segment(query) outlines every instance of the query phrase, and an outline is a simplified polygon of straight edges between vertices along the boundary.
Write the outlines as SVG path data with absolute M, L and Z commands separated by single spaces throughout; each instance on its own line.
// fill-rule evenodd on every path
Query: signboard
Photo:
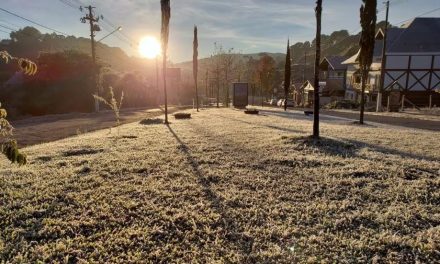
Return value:
M 243 108 L 247 106 L 248 104 L 248 83 L 233 83 L 233 103 L 234 107 L 241 108 Z
M 391 112 L 398 112 L 401 105 L 400 102 L 400 96 L 401 98 L 400 91 L 398 90 L 394 90 L 390 91 L 388 99 L 388 110 Z

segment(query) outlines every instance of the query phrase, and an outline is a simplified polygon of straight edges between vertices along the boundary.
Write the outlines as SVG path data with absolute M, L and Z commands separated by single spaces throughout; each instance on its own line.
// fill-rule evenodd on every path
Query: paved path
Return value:
M 79 134 L 112 127 L 116 124 L 113 111 L 103 111 L 99 113 L 76 113 L 52 115 L 28 118 L 11 122 L 14 127 L 14 136 L 21 147 L 54 141 Z M 142 108 L 140 109 L 130 109 L 122 110 L 120 114 L 121 118 L 120 121 L 122 124 L 140 121 L 145 118 L 149 118 L 163 115 L 162 109 L 156 108 Z M 169 112 L 171 113 L 180 108 L 170 107 Z
M 370 115 L 367 113 L 364 118 L 366 123 L 375 124 L 381 124 L 395 126 L 399 126 L 409 128 L 415 128 L 425 130 L 436 131 L 440 131 L 440 121 L 418 119 L 414 118 L 401 117 L 378 115 Z M 355 113 L 343 112 L 327 110 L 321 110 L 320 118 L 322 122 L 353 122 L 359 120 L 359 113 Z M 289 110 L 286 112 L 279 108 L 269 107 L 265 107 L 261 109 L 263 113 L 273 115 L 288 117 L 292 117 L 304 119 L 308 119 L 313 120 L 313 116 L 306 116 L 302 110 Z

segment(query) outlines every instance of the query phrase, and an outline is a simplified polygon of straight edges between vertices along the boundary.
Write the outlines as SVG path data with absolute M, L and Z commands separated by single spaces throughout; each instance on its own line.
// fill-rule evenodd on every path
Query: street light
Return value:
M 122 29 L 122 27 L 120 26 L 113 31 L 108 34 L 97 41 L 98 42 L 99 42 L 111 35 L 118 31 L 121 31 Z

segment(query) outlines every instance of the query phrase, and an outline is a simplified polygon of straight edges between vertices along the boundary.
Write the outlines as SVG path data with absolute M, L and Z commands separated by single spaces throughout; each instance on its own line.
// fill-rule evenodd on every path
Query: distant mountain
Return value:
M 348 58 L 354 55 L 359 49 L 359 45 L 360 33 L 352 35 L 346 30 L 339 30 L 327 35 L 323 34 L 321 37 L 321 58 L 332 55 L 344 56 Z M 290 46 L 293 63 L 293 78 L 298 81 L 302 80 L 304 72 L 305 74 L 305 79 L 310 79 L 313 75 L 313 66 L 315 50 L 315 40 L 310 41 L 298 42 Z M 253 58 L 251 59 L 258 60 L 263 53 L 273 57 L 279 70 L 284 67 L 285 53 L 278 53 L 260 52 L 262 53 L 242 54 L 236 54 L 237 58 L 246 59 Z M 192 71 L 192 61 L 183 62 L 175 64 L 175 67 L 179 67 L 186 71 Z M 209 62 L 209 58 L 204 58 L 199 61 L 199 65 L 203 67 Z M 385 27 L 385 21 L 382 21 L 377 24 L 377 29 Z

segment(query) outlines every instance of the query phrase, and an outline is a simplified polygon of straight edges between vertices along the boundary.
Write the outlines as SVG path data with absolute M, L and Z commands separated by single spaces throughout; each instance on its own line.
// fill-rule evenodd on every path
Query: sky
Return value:
M 315 18 L 314 14 L 315 0 L 171 0 L 171 11 L 169 53 L 170 61 L 179 62 L 192 59 L 192 50 L 193 26 L 197 24 L 199 33 L 199 57 L 206 57 L 213 53 L 214 41 L 225 47 L 243 53 L 272 52 L 285 52 L 287 38 L 291 38 L 291 43 L 313 39 L 315 34 Z M 81 13 L 77 7 L 91 4 L 96 7 L 95 13 L 104 17 L 100 24 L 106 30 L 98 33 L 97 39 L 104 36 L 115 27 L 122 26 L 122 31 L 106 38 L 103 42 L 111 46 L 121 47 L 128 55 L 139 56 L 136 45 L 143 36 L 151 36 L 160 37 L 160 25 L 161 21 L 160 0 L 1 0 L 0 7 L 51 28 L 76 36 L 89 37 L 89 26 L 80 22 Z M 359 21 L 359 10 L 362 0 L 323 0 L 322 33 L 329 34 L 336 30 L 346 29 L 351 33 L 356 33 L 360 30 Z M 425 16 L 436 17 L 440 16 L 440 0 L 391 0 L 390 9 L 390 23 L 395 24 L 437 8 L 438 10 Z M 21 28 L 32 24 L 0 10 L 0 38 L 7 38 L 9 30 L 5 26 L 14 29 Z M 386 19 L 382 1 L 378 0 L 378 21 Z M 43 33 L 52 31 L 34 25 Z

